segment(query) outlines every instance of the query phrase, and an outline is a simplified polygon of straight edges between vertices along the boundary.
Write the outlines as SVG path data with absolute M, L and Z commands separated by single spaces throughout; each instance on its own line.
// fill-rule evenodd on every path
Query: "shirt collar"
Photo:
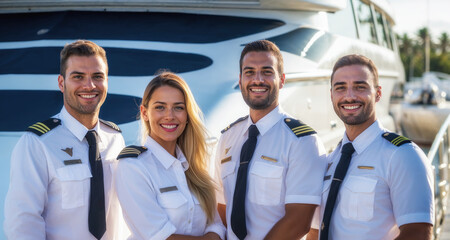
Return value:
M 188 169 L 189 165 L 183 153 L 177 144 L 176 149 L 176 158 L 169 153 L 158 143 L 152 138 L 149 136 L 147 136 L 147 140 L 145 144 L 146 147 L 151 150 L 152 154 L 155 155 L 156 159 L 167 169 L 173 165 L 175 161 L 180 161 L 181 164 L 185 172 Z
M 357 154 L 361 154 L 376 138 L 378 136 L 383 132 L 383 128 L 381 124 L 377 119 L 375 122 L 355 138 L 352 144 Z M 342 142 L 341 146 L 342 146 L 347 143 L 350 142 L 348 138 L 346 133 L 345 132 Z
M 73 134 L 74 134 L 77 139 L 81 142 L 85 138 L 86 134 L 89 130 L 94 130 L 98 133 L 100 140 L 99 138 L 100 143 L 101 141 L 104 136 L 104 134 L 99 125 L 97 120 L 97 123 L 93 129 L 88 129 L 71 115 L 66 109 L 63 105 L 63 107 L 59 116 L 64 126 Z
M 270 112 L 265 116 L 255 123 L 253 123 L 250 116 L 247 118 L 246 127 L 246 131 L 243 132 L 243 134 L 247 133 L 250 126 L 250 125 L 254 124 L 256 125 L 261 136 L 262 136 L 272 128 L 283 116 L 282 111 L 280 106 L 278 105 L 277 107 Z

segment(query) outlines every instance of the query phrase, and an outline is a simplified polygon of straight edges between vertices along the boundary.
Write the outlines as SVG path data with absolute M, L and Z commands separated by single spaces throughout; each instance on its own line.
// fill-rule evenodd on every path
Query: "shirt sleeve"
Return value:
M 157 200 L 155 190 L 151 184 L 149 174 L 137 163 L 138 159 L 124 159 L 119 161 L 116 171 L 116 175 L 115 184 L 116 192 L 122 208 L 124 218 L 132 234 L 129 239 L 166 239 L 176 231 L 176 227 L 171 223 L 165 211 L 160 206 Z
M 394 152 L 390 160 L 389 175 L 389 180 L 392 204 L 395 217 L 398 226 L 410 223 L 416 223 L 420 222 L 433 224 L 434 220 L 433 174 L 432 173 L 430 163 L 424 153 L 415 144 L 411 145 L 409 144 L 400 147 Z
M 289 152 L 289 166 L 286 175 L 286 191 L 285 204 L 293 203 L 314 204 L 320 206 L 323 181 L 326 167 L 326 161 L 325 150 L 317 135 L 316 134 L 308 136 L 301 137 L 291 145 Z
M 109 240 L 121 240 L 126 239 L 130 236 L 130 232 L 126 224 L 122 214 L 122 209 L 118 200 L 116 191 L 115 186 L 116 179 L 114 177 L 110 180 L 112 181 L 111 186 L 109 193 L 109 203 L 107 215 L 107 233 L 111 235 L 107 236 Z M 122 135 L 119 135 L 116 139 L 114 146 L 115 149 L 123 149 L 125 146 L 124 141 Z M 114 159 L 113 163 L 109 164 L 108 167 L 111 167 L 112 175 L 115 176 L 115 172 L 117 169 L 118 161 Z M 116 151 L 120 153 L 120 150 Z
M 19 140 L 12 153 L 11 159 L 10 182 L 9 189 L 5 201 L 5 216 L 4 229 L 7 239 L 23 240 L 28 239 L 46 239 L 45 222 L 42 215 L 47 198 L 48 172 L 45 149 L 38 137 L 30 133 L 26 133 Z
M 215 215 L 214 222 L 208 225 L 206 228 L 204 233 L 213 232 L 217 234 L 218 234 L 221 239 L 225 239 L 225 235 L 226 229 L 222 222 L 218 213 L 216 209 Z

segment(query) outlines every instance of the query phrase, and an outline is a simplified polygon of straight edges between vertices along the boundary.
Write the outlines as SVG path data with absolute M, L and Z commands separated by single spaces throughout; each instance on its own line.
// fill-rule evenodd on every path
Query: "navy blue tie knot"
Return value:
M 249 139 L 250 137 L 254 137 L 258 136 L 259 132 L 259 131 L 256 125 L 254 125 L 254 124 L 250 126 L 249 129 Z
M 351 142 L 345 144 L 344 145 L 341 150 L 341 153 L 344 154 L 352 154 L 356 151 L 355 150 Z

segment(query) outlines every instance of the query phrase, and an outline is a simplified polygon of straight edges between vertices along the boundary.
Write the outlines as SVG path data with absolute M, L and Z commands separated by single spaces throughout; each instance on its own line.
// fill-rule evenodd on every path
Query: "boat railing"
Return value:
M 450 114 L 441 126 L 435 138 L 427 155 L 428 158 L 431 162 L 434 168 L 435 184 L 434 191 L 435 189 L 435 230 L 434 228 L 435 235 L 435 239 L 438 239 L 445 216 L 447 210 L 447 206 L 449 187 L 449 169 L 450 149 L 449 145 L 450 141 Z

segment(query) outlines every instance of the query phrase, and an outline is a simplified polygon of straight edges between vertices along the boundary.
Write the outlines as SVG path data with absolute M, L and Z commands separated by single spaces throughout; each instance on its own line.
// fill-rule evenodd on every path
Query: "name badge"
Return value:
M 223 164 L 227 162 L 231 161 L 231 156 L 227 157 L 221 160 L 221 164 Z
M 358 166 L 358 169 L 372 170 L 375 168 L 372 166 Z
M 272 158 L 262 155 L 261 158 L 261 159 L 273 162 L 277 162 L 279 160 Z
M 179 190 L 178 189 L 176 186 L 169 186 L 171 187 L 160 188 L 160 192 L 163 193 L 167 192 Z
M 81 159 L 74 159 L 70 160 L 65 160 L 63 161 L 65 166 L 69 165 L 80 164 L 82 163 Z

